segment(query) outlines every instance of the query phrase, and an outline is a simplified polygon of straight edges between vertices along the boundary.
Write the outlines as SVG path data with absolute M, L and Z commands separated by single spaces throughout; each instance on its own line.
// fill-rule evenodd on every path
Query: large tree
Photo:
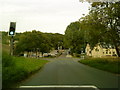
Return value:
M 80 27 L 80 22 L 76 21 L 78 22 L 74 22 L 67 26 L 65 33 L 65 39 L 64 43 L 66 43 L 67 47 L 71 48 L 72 53 L 81 53 L 81 49 L 84 49 L 85 47 L 84 43 L 85 45 L 84 38 L 84 34 Z
M 105 43 L 107 45 L 111 44 L 111 45 L 115 47 L 116 50 L 119 57 L 120 57 L 120 48 L 119 50 L 120 44 L 120 31 L 119 33 L 120 29 L 120 1 L 118 2 L 94 2 L 90 5 L 92 6 L 90 12 L 89 11 L 89 15 L 86 16 L 82 18 L 81 18 L 80 22 L 83 28 L 86 32 L 84 33 L 87 33 L 86 41 L 90 43 L 93 48 L 97 43 L 101 43 L 101 44 Z
M 49 40 L 51 47 L 55 49 L 58 49 L 59 46 L 64 46 L 63 43 L 64 35 L 57 33 L 44 33 L 44 34 Z
M 80 19 L 81 29 L 83 31 L 84 35 L 85 39 L 84 37 L 85 42 L 91 43 L 90 44 L 91 48 L 92 48 L 98 43 L 102 42 L 104 38 L 103 37 L 104 32 L 105 34 L 106 29 L 105 25 L 101 23 L 99 17 L 98 19 L 97 14 L 95 11 L 94 13 L 90 13 L 90 14 Z
M 15 52 L 18 53 L 26 51 L 28 52 L 31 51 L 37 52 L 39 50 L 41 52 L 43 53 L 41 54 L 46 53 L 51 51 L 49 50 L 53 49 L 51 48 L 58 49 L 58 46 L 63 46 L 63 41 L 64 35 L 58 33 L 52 34 L 54 33 L 43 33 L 39 31 L 33 30 L 32 32 L 28 32 L 20 33 L 22 34 L 15 38 L 19 40 L 16 46 Z
M 32 51 L 37 52 L 37 50 L 41 51 L 42 53 L 47 52 L 49 52 L 51 47 L 50 48 L 50 43 L 48 39 L 47 40 L 46 36 L 42 35 L 44 34 L 38 31 L 35 31 L 35 30 L 31 32 L 26 32 L 21 35 L 20 38 L 19 42 L 17 43 L 16 47 L 15 51 L 16 49 L 16 53 L 24 52 L 25 51 L 29 51 L 27 52 Z
M 106 29 L 103 30 L 101 34 L 101 35 L 103 39 L 102 41 L 107 43 L 108 44 L 114 45 L 118 55 L 120 58 L 120 49 L 119 51 L 120 43 L 120 32 L 119 34 L 120 26 L 120 1 L 118 2 L 96 2 L 92 3 L 92 7 L 94 7 L 94 10 L 91 10 L 90 14 L 95 14 L 96 12 L 96 16 L 98 20 L 96 20 L 96 23 L 100 23 L 105 26 Z

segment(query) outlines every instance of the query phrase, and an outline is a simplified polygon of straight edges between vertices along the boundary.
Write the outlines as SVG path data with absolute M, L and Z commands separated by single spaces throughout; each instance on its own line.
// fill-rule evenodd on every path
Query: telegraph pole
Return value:
M 14 39 L 13 38 L 15 35 L 16 22 L 10 22 L 10 27 L 9 31 L 8 36 L 10 36 L 10 55 L 13 56 L 13 52 L 14 44 L 13 46 L 14 42 Z

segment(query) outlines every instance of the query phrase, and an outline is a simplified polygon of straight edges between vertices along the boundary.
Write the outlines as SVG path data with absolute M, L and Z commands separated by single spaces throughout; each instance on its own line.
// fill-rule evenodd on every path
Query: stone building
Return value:
M 113 56 L 117 56 L 117 54 L 116 50 L 113 46 L 109 45 L 105 45 L 97 44 L 96 45 L 92 50 L 89 44 L 87 44 L 86 49 L 86 55 L 89 56 L 96 57 L 100 57 Z

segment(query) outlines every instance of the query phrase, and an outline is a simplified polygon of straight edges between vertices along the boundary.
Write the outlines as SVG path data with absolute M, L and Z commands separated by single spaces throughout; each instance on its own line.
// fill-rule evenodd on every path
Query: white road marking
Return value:
M 74 86 L 68 85 L 43 85 L 39 86 L 20 86 L 20 88 L 92 88 L 96 90 L 99 90 L 96 86 L 90 85 L 77 86 L 75 84 Z

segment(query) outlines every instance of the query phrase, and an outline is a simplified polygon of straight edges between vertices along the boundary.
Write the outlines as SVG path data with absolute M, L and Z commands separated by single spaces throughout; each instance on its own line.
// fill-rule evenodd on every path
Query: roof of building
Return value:
M 114 45 L 102 43 L 99 43 L 94 46 L 94 47 L 99 45 L 101 48 L 110 49 L 114 49 L 115 48 Z M 92 50 L 93 48 L 89 45 Z

